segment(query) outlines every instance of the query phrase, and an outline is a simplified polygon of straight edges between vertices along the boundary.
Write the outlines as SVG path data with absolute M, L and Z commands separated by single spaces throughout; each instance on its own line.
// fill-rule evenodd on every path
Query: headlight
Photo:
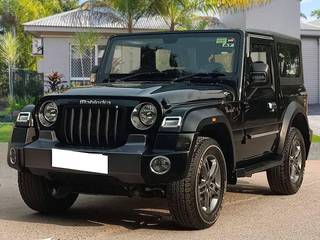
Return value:
M 57 121 L 58 113 L 58 108 L 55 102 L 51 101 L 50 101 L 43 103 L 42 106 L 41 105 L 39 115 L 39 120 L 42 125 L 46 127 L 50 127 L 51 126 Z
M 134 127 L 135 127 L 140 130 L 146 130 L 152 127 L 155 123 L 157 119 L 157 110 L 155 106 L 153 104 L 149 103 L 142 103 L 137 106 L 134 109 L 131 115 L 131 121 Z

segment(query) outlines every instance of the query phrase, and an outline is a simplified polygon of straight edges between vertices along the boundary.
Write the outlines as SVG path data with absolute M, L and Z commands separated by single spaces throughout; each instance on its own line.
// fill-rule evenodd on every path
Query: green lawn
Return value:
M 0 142 L 6 142 L 10 141 L 12 130 L 12 124 L 8 123 L 0 123 Z
M 320 143 L 320 136 L 318 135 L 313 135 L 312 143 L 313 142 L 315 142 Z

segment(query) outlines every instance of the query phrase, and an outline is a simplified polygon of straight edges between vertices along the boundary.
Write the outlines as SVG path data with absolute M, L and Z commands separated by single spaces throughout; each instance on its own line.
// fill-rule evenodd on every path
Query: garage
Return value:
M 319 48 L 318 39 L 316 38 L 304 38 L 302 42 L 302 49 L 304 68 L 304 73 L 305 85 L 307 89 L 308 95 L 308 99 L 310 104 L 314 104 L 319 103 Z
M 319 23 L 319 27 L 314 23 L 302 23 L 301 30 L 302 46 L 302 50 L 304 69 L 304 74 L 305 84 L 308 94 L 309 104 L 320 104 L 320 21 Z

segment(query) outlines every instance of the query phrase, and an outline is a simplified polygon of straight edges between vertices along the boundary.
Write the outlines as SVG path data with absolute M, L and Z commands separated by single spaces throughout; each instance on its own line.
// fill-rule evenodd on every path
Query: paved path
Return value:
M 22 201 L 17 189 L 16 172 L 8 168 L 5 161 L 6 145 L 0 143 L 0 240 L 10 240 L 49 239 L 53 240 L 78 239 L 102 240 L 109 239 L 133 240 L 150 239 L 154 240 L 173 239 L 202 239 L 300 239 L 316 240 L 320 239 L 320 161 L 308 161 L 304 183 L 299 193 L 293 196 L 276 196 L 270 192 L 264 173 L 258 174 L 251 179 L 245 177 L 236 187 L 230 187 L 225 197 L 225 203 L 220 218 L 216 224 L 209 229 L 201 231 L 186 231 L 179 228 L 171 219 L 164 200 L 100 196 L 81 196 L 72 209 L 64 215 L 46 216 L 36 213 L 26 207 Z
M 309 116 L 308 116 L 310 128 L 314 131 L 314 134 L 319 135 L 320 135 L 320 105 L 309 105 L 309 110 L 308 108 Z

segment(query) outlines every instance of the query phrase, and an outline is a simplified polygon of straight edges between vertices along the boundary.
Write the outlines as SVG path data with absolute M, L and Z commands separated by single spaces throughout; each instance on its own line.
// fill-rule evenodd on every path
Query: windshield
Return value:
M 113 38 L 110 44 L 108 53 L 105 57 L 102 68 L 106 77 L 102 81 L 106 82 L 127 81 L 173 81 L 181 79 L 187 79 L 187 76 L 193 77 L 205 74 L 216 77 L 221 76 L 231 81 L 237 70 L 237 61 L 239 46 L 239 35 L 235 33 L 211 33 L 189 33 L 167 34 L 137 35 Z

